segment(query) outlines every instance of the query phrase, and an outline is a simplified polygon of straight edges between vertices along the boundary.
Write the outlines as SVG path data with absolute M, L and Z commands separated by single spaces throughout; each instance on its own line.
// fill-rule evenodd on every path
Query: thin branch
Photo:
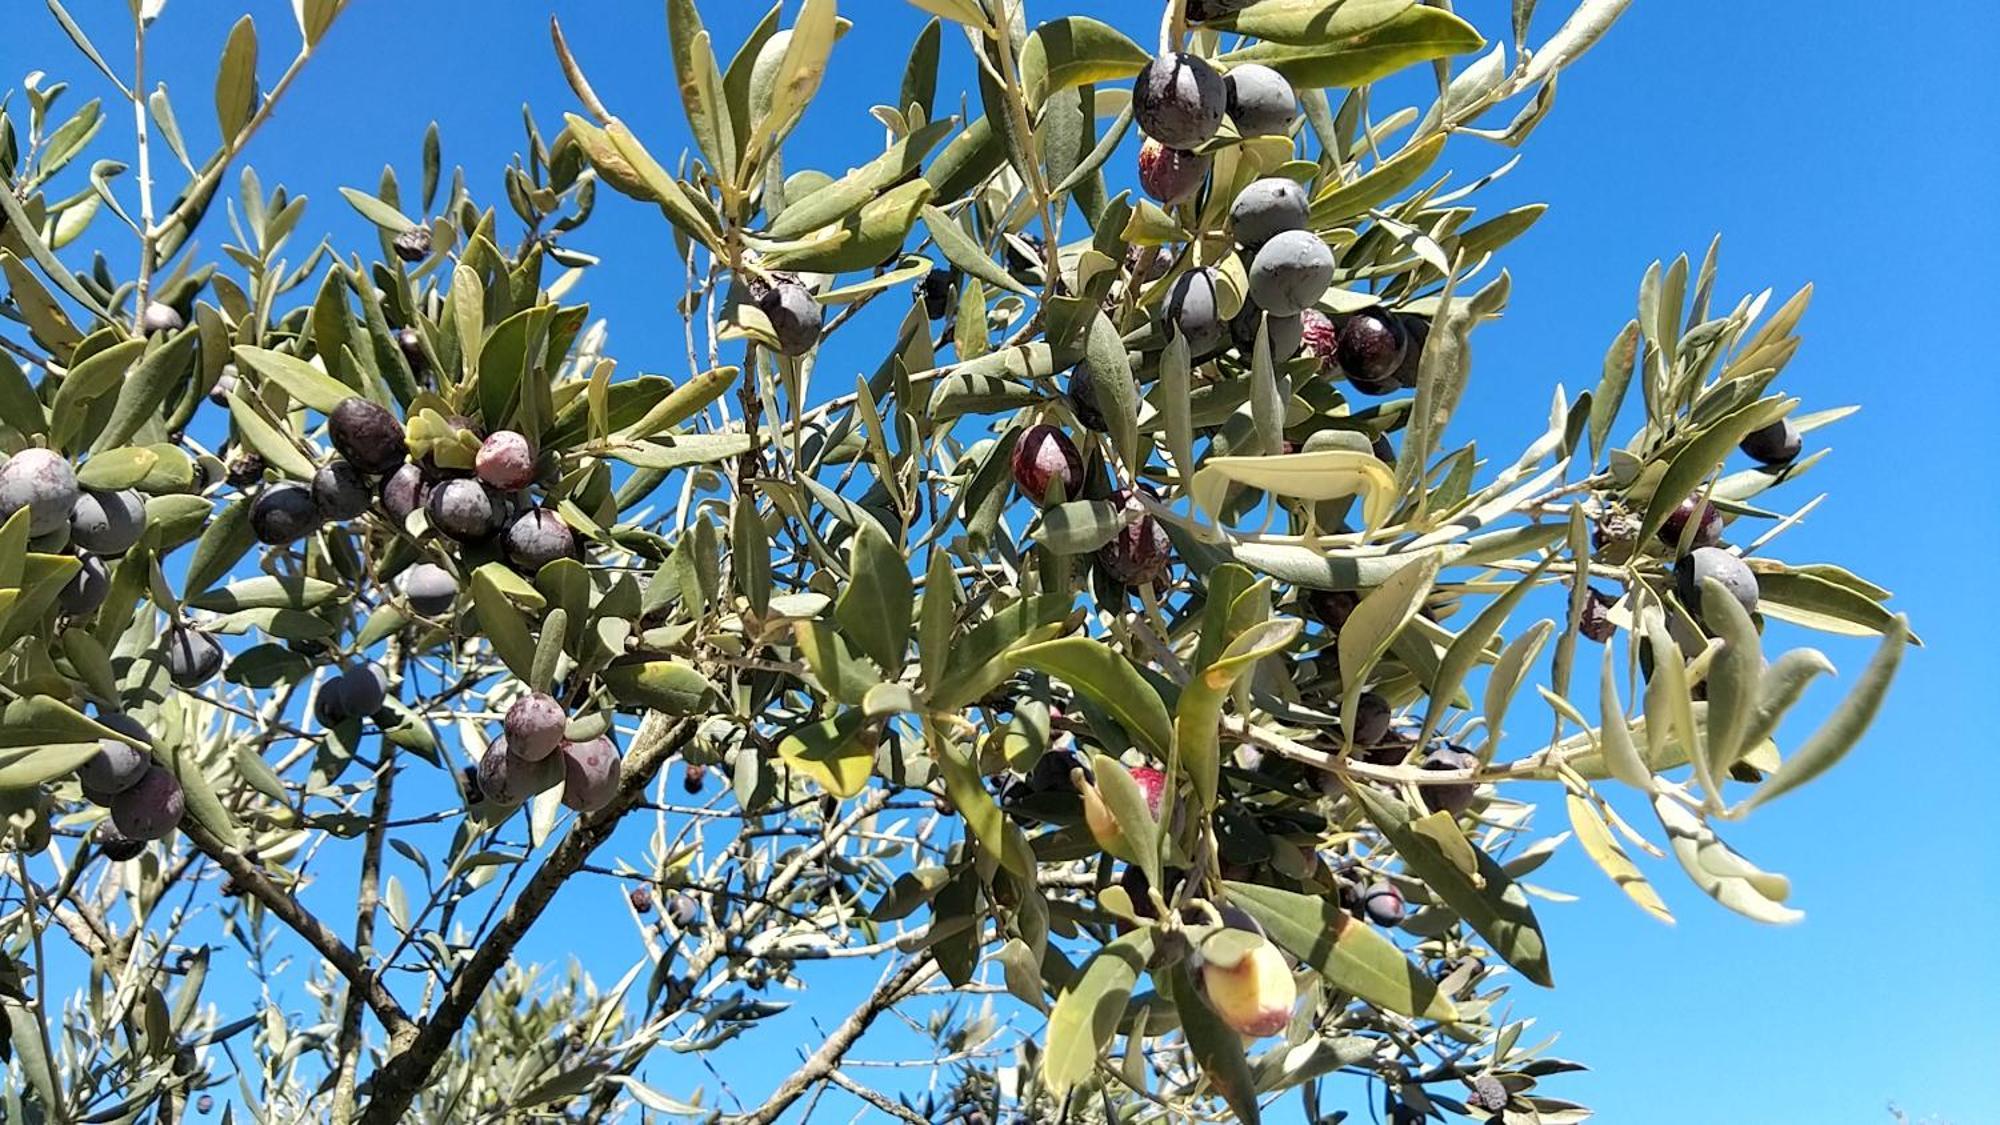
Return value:
M 806 1062 L 780 1085 L 766 1102 L 754 1112 L 730 1119 L 736 1125 L 770 1125 L 807 1092 L 836 1073 L 846 1053 L 867 1031 L 880 1014 L 901 1000 L 908 991 L 920 985 L 938 970 L 926 952 L 905 963 L 891 974 L 855 1009 Z

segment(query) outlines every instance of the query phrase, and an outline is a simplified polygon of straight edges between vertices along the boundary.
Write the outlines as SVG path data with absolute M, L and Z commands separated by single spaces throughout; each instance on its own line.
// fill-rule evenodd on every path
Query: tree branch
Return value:
M 776 1089 L 764 1105 L 752 1113 L 729 1119 L 737 1125 L 769 1125 L 816 1085 L 829 1079 L 840 1065 L 846 1053 L 866 1032 L 877 1017 L 936 972 L 935 964 L 926 952 L 911 959 L 887 977 L 843 1022 L 814 1054 Z
M 287 892 L 275 885 L 260 869 L 230 849 L 205 828 L 191 819 L 183 822 L 182 831 L 196 847 L 226 871 L 239 886 L 306 941 L 361 994 L 392 1037 L 405 1037 L 415 1031 L 415 1024 L 360 955 Z
M 394 1053 L 371 1078 L 371 1098 L 359 1120 L 365 1125 L 401 1122 L 439 1059 L 450 1046 L 494 976 L 507 964 L 515 947 L 544 912 L 558 890 L 588 859 L 591 853 L 610 836 L 624 816 L 640 803 L 654 774 L 678 750 L 694 728 L 690 720 L 675 721 L 658 712 L 647 713 L 624 764 L 624 775 L 618 797 L 604 809 L 582 816 L 524 886 L 517 898 L 448 985 L 443 999 L 407 1040 L 391 1045 Z

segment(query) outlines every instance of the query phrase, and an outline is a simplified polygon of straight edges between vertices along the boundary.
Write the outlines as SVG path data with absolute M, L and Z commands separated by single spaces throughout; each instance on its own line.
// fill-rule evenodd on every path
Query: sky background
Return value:
M 1479 329 L 1471 388 L 1453 433 L 1500 457 L 1540 434 L 1555 381 L 1575 392 L 1595 384 L 1605 346 L 1630 315 L 1643 268 L 1724 235 L 1717 303 L 1769 286 L 1780 300 L 1808 280 L 1818 286 L 1801 352 L 1779 384 L 1811 410 L 1859 402 L 1862 413 L 1809 439 L 1836 452 L 1784 495 L 1794 506 L 1822 489 L 1832 496 L 1779 547 L 1790 561 L 1837 561 L 1890 589 L 1923 636 L 1874 731 L 1842 769 L 1728 831 L 1731 843 L 1766 868 L 1791 875 L 1803 925 L 1765 929 L 1712 905 L 1667 862 L 1645 866 L 1681 921 L 1665 928 L 1637 911 L 1571 848 L 1535 880 L 1583 897 L 1576 905 L 1542 904 L 1559 990 L 1516 989 L 1514 1013 L 1563 1036 L 1558 1052 L 1594 1068 L 1543 1088 L 1596 1106 L 1605 1121 L 1643 1125 L 1703 1121 L 1886 1123 L 1888 1104 L 1956 1125 L 2000 1121 L 2000 1043 L 1985 1008 L 2000 991 L 2000 962 L 1983 950 L 2000 919 L 2000 853 L 1989 830 L 1993 741 L 1983 714 L 1995 672 L 1993 600 L 1976 579 L 2000 538 L 1976 426 L 2000 407 L 1984 269 L 1996 244 L 1990 192 L 2000 170 L 1989 69 L 2000 18 L 1989 4 L 1949 0 L 1886 8 L 1853 0 L 1641 0 L 1600 46 L 1564 76 L 1555 108 L 1512 173 L 1477 199 L 1487 215 L 1532 200 L 1553 205 L 1537 226 L 1503 253 L 1515 285 L 1504 319 Z M 296 254 L 323 228 L 349 250 L 375 241 L 334 188 L 372 185 L 389 162 L 413 192 L 425 125 L 441 123 L 446 163 L 466 166 L 481 200 L 499 202 L 499 167 L 521 147 L 524 101 L 549 137 L 573 102 L 548 48 L 547 17 L 555 11 L 599 93 L 664 160 L 688 143 L 667 59 L 662 5 L 632 0 L 355 0 L 250 154 L 264 179 L 313 198 Z M 608 193 L 574 244 L 605 258 L 581 292 L 610 323 L 621 371 L 680 371 L 671 240 L 657 214 Z M 857 27 L 836 49 L 827 86 L 786 150 L 788 167 L 841 171 L 873 154 L 881 136 L 866 107 L 892 98 L 922 14 L 896 0 L 846 0 Z M 239 3 L 174 0 L 152 36 L 152 73 L 171 87 L 192 149 L 208 150 L 213 65 Z M 524 954 L 579 957 L 600 979 L 614 979 L 639 951 L 624 923 L 597 925 L 589 911 L 619 909 L 601 885 L 569 892 Z M 5 0 L 0 79 L 43 68 L 97 94 L 103 85 L 32 0 Z M 1150 43 L 1158 6 L 1126 0 L 1030 0 L 1031 20 L 1085 12 Z M 774 1081 L 793 1044 L 754 1034 L 721 1064 L 747 1090 Z M 121 70 L 130 62 L 123 0 L 75 0 L 70 7 Z M 286 2 L 258 0 L 266 83 L 276 78 L 295 36 Z M 720 51 L 733 51 L 763 5 L 702 2 Z M 1819 644 L 1850 677 L 1871 646 L 1773 626 L 1769 646 Z M 852 329 L 820 359 L 834 385 L 877 362 Z M 1503 162 L 1504 150 L 1460 143 L 1440 163 L 1465 181 Z M 655 1086 L 679 1094 L 706 1077 L 680 1056 L 652 1069 Z M 1458 9 L 1489 34 L 1507 27 L 1506 2 L 1466 0 Z M 949 34 L 940 94 L 965 88 L 966 47 Z M 1801 716 L 1810 724 L 1838 695 L 1822 683 Z M 1553 32 L 1564 6 L 1545 0 L 1534 39 Z M 815 994 L 805 1006 L 835 1017 L 845 1006 Z M 1112 162 L 1114 188 L 1130 184 L 1129 156 Z M 212 251 L 222 236 L 215 214 L 201 239 Z M 120 155 L 110 128 L 95 155 Z

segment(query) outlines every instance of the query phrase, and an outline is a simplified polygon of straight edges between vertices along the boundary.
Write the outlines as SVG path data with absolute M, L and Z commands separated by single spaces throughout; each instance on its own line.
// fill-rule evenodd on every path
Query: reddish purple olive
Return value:
M 1708 501 L 1696 494 L 1686 498 L 1668 514 L 1658 533 L 1663 543 L 1672 549 L 1679 550 L 1684 537 L 1689 535 L 1688 548 L 1714 547 L 1721 542 L 1725 530 L 1722 514 Z M 1694 527 L 1690 534 L 1690 523 Z
M 406 263 L 414 264 L 424 261 L 432 252 L 433 240 L 430 228 L 419 225 L 410 227 L 397 235 L 392 242 L 392 249 L 396 257 Z
M 593 812 L 608 806 L 617 796 L 620 778 L 621 757 L 609 736 L 600 736 L 580 742 L 563 742 L 559 755 L 564 777 L 563 804 L 580 812 Z
M 1080 454 L 1073 442 L 1054 426 L 1044 424 L 1030 427 L 1020 435 L 1012 450 L 1011 465 L 1014 480 L 1024 495 L 1037 504 L 1045 504 L 1059 482 L 1064 499 L 1076 499 L 1083 481 L 1083 466 Z
M 1617 632 L 1608 610 L 1619 601 L 1616 597 L 1592 588 L 1578 614 L 1577 627 L 1580 634 L 1596 643 L 1606 643 Z
M 1163 204 L 1173 206 L 1194 198 L 1206 178 L 1212 159 L 1206 155 L 1167 146 L 1149 137 L 1143 142 L 1138 155 L 1138 168 L 1141 187 L 1151 197 Z
M 1405 901 L 1395 884 L 1384 881 L 1379 881 L 1369 885 L 1362 893 L 1362 907 L 1370 921 L 1385 928 L 1399 926 L 1407 913 Z
M 1430 330 L 1430 321 L 1418 316 L 1398 314 L 1398 319 L 1403 329 L 1406 340 L 1402 361 L 1395 373 L 1396 382 L 1403 388 L 1415 388 L 1419 385 L 1421 361 Z
M 501 430 L 490 434 L 482 444 L 476 456 L 475 471 L 478 478 L 493 487 L 505 491 L 517 491 L 526 487 L 534 480 L 536 471 L 536 454 L 532 445 L 524 435 L 512 430 Z
M 477 774 L 480 791 L 485 799 L 502 806 L 516 806 L 563 781 L 563 768 L 558 757 L 554 754 L 531 762 L 509 753 L 504 735 L 494 739 L 480 759 Z
M 1381 309 L 1370 309 L 1352 314 L 1338 329 L 1337 359 L 1343 371 L 1358 385 L 1398 387 L 1396 376 L 1404 360 L 1408 340 L 1402 322 L 1394 313 Z
M 1191 54 L 1177 52 L 1159 55 L 1148 62 L 1137 75 L 1132 95 L 1135 117 L 1145 135 L 1173 148 L 1194 150 L 1215 136 L 1228 106 L 1228 97 L 1224 81 L 1206 61 Z
M 1144 514 L 1125 526 L 1096 553 L 1097 560 L 1111 580 L 1129 587 L 1159 582 L 1167 573 L 1173 558 L 1172 544 L 1167 532 L 1151 514 Z M 1130 489 L 1119 489 L 1109 498 L 1115 507 L 1129 510 L 1139 505 Z
M 379 498 L 386 513 L 398 524 L 403 523 L 411 513 L 424 506 L 428 499 L 432 486 L 425 478 L 423 470 L 416 463 L 405 463 L 383 478 L 379 490 Z
M 504 715 L 502 723 L 509 747 L 516 756 L 529 760 L 538 760 L 555 751 L 562 743 L 567 717 L 560 703 L 552 696 L 543 692 L 534 692 L 518 698 Z

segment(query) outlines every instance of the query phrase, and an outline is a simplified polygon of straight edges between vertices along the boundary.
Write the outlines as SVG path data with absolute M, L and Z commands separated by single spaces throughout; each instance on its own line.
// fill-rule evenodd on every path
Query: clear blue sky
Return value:
M 1973 483 L 1993 467 L 1965 426 L 2000 409 L 1984 270 L 1997 243 L 1990 199 L 2000 167 L 1990 123 L 2000 106 L 1986 77 L 2000 20 L 1988 4 L 1954 0 L 1904 6 L 1798 0 L 1641 0 L 1601 47 L 1563 79 L 1558 103 L 1513 174 L 1479 199 L 1490 211 L 1537 199 L 1553 208 L 1505 257 L 1516 284 L 1505 320 L 1480 330 L 1472 390 L 1457 425 L 1489 451 L 1514 450 L 1542 427 L 1550 384 L 1593 385 L 1605 344 L 1627 317 L 1645 264 L 1725 238 L 1718 298 L 1817 283 L 1804 349 L 1782 384 L 1813 408 L 1860 402 L 1863 412 L 1830 433 L 1837 452 L 1804 482 L 1833 496 L 1785 542 L 1785 558 L 1839 560 L 1892 589 L 1924 637 L 1876 730 L 1841 771 L 1735 828 L 1730 841 L 1766 867 L 1789 874 L 1808 921 L 1790 929 L 1760 928 L 1709 903 L 1667 863 L 1647 867 L 1681 921 L 1669 929 L 1644 918 L 1583 861 L 1566 852 L 1537 881 L 1583 896 L 1581 904 L 1542 906 L 1560 990 L 1515 992 L 1515 1014 L 1563 1035 L 1560 1051 L 1595 1068 L 1545 1088 L 1595 1105 L 1609 1122 L 1888 1122 L 1887 1103 L 1961 1125 L 2000 1115 L 2000 1038 L 1984 1008 L 2000 991 L 2000 961 L 1982 948 L 1999 921 L 2000 852 L 1989 833 L 1992 738 L 1977 714 L 1998 668 L 1987 645 L 1999 622 L 1975 567 L 1996 549 L 1995 503 Z M 468 167 L 481 199 L 499 202 L 498 168 L 520 146 L 524 100 L 550 136 L 572 102 L 548 49 L 547 17 L 554 8 L 603 98 L 664 158 L 684 145 L 659 3 L 504 0 L 356 0 L 252 153 L 263 179 L 312 196 L 307 233 L 330 227 L 343 247 L 373 246 L 373 236 L 333 192 L 341 184 L 370 187 L 386 161 L 412 185 L 423 127 L 441 122 L 447 162 Z M 577 244 L 606 257 L 584 292 L 610 323 L 621 370 L 676 370 L 668 234 L 657 217 L 608 193 Z M 896 0 L 846 0 L 858 28 L 836 50 L 829 88 L 787 150 L 788 166 L 845 169 L 880 135 L 864 109 L 892 96 L 921 14 Z M 235 3 L 174 0 L 154 36 L 154 72 L 173 88 L 194 149 L 206 150 L 213 65 Z M 600 979 L 615 978 L 639 951 L 603 890 L 566 895 L 567 916 L 523 949 L 536 957 L 574 951 Z M 100 92 L 38 3 L 9 0 L 0 69 L 9 83 L 38 67 Z M 1126 0 L 1030 0 L 1036 19 L 1078 10 L 1114 21 L 1145 42 L 1157 5 Z M 118 66 L 126 58 L 124 0 L 77 0 L 71 6 Z M 287 3 L 257 0 L 268 83 L 292 35 Z M 702 2 L 718 42 L 731 51 L 763 5 Z M 1866 659 L 1867 646 L 1773 629 L 1787 643 L 1820 643 L 1848 675 Z M 679 1093 L 706 1077 L 679 1056 L 653 1071 L 656 1085 Z M 1459 147 L 1446 161 L 1467 178 L 1504 159 L 1492 148 Z M 1488 31 L 1507 25 L 1503 0 L 1461 0 L 1460 11 Z M 761 1087 L 756 1052 L 725 1055 L 733 1085 Z M 946 91 L 964 88 L 964 43 L 948 35 Z M 822 362 L 871 370 L 876 356 L 850 344 Z M 1537 38 L 1553 30 L 1563 6 L 1546 0 Z M 781 1045 L 769 1035 L 747 1037 L 767 1059 Z M 837 1014 L 839 998 L 813 996 L 809 1009 Z

